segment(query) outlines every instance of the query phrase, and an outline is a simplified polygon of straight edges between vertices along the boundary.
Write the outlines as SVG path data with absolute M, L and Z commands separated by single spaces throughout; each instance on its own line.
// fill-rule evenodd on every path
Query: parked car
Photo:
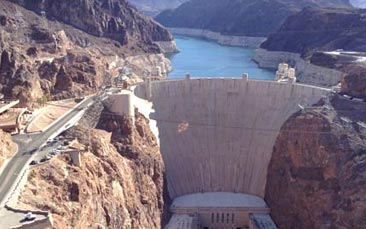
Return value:
M 28 212 L 27 215 L 26 213 L 23 219 L 23 221 L 32 221 L 36 219 L 36 217 L 32 212 Z
M 42 163 L 48 160 L 46 158 L 42 158 L 40 161 L 40 163 Z
M 52 157 L 48 155 L 44 157 L 40 160 L 41 164 L 43 162 L 45 162 L 51 159 Z
M 63 142 L 63 146 L 67 146 L 71 143 L 70 142 L 66 140 Z
M 56 138 L 51 138 L 47 140 L 47 143 L 54 143 L 58 141 L 58 139 Z
M 50 151 L 49 154 L 50 155 L 54 156 L 58 154 L 59 152 L 59 150 L 54 149 Z
M 35 160 L 32 160 L 30 163 L 30 165 L 35 165 L 39 163 Z

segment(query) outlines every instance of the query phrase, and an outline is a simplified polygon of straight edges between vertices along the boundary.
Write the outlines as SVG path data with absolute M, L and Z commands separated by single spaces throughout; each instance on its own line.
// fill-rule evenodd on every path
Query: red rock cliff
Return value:
M 128 56 L 136 56 L 161 53 L 160 48 L 154 42 L 161 41 L 172 41 L 172 36 L 168 31 L 152 20 L 141 15 L 125 1 L 110 0 L 102 1 L 93 0 L 83 1 L 60 1 L 49 0 L 45 1 L 0 1 L 0 93 L 4 94 L 6 99 L 19 99 L 22 106 L 37 107 L 37 101 L 67 98 L 94 93 L 100 88 L 107 85 L 110 76 L 116 76 L 109 67 L 113 66 L 117 55 L 121 61 Z M 153 67 L 158 60 L 154 58 L 150 61 L 143 61 L 139 66 L 143 69 Z M 45 17 L 40 16 L 42 10 L 46 13 Z M 124 66 L 123 62 L 119 63 L 118 67 Z
M 269 168 L 265 199 L 270 206 L 273 218 L 280 228 L 365 228 L 366 218 L 366 134 L 366 125 L 363 124 L 366 118 L 366 104 L 361 102 L 355 102 L 334 95 L 329 103 L 307 112 L 295 114 L 284 124 L 276 142 Z
M 82 155 L 82 167 L 76 167 L 72 165 L 68 156 L 57 156 L 48 163 L 32 170 L 29 176 L 29 181 L 20 199 L 20 206 L 30 209 L 38 209 L 51 211 L 56 228 L 161 228 L 164 220 L 167 205 L 164 201 L 164 166 L 156 140 L 150 130 L 146 119 L 140 115 L 136 115 L 136 125 L 132 125 L 131 121 L 122 117 L 117 117 L 113 116 L 102 116 L 101 121 L 107 126 L 114 126 L 112 132 L 94 128 L 91 132 L 91 151 Z M 82 143 L 87 144 L 88 140 L 88 130 L 81 128 L 70 132 L 69 136 L 77 137 Z

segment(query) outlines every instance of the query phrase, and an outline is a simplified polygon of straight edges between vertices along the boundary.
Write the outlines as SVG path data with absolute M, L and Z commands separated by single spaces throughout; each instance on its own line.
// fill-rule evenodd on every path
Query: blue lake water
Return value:
M 190 73 L 192 77 L 240 77 L 244 73 L 249 73 L 249 78 L 264 79 L 274 79 L 274 72 L 259 68 L 256 63 L 252 61 L 254 55 L 255 49 L 238 47 L 224 46 L 208 40 L 183 36 L 175 36 L 175 39 L 180 52 L 169 57 L 173 66 L 173 71 L 169 73 L 169 78 L 180 78 L 184 77 L 186 73 Z

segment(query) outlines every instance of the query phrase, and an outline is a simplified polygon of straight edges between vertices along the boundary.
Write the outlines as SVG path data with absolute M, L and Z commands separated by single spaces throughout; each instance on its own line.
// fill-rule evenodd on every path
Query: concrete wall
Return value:
M 197 216 L 194 216 L 186 214 L 174 214 L 171 218 L 168 225 L 166 225 L 164 229 L 197 229 L 201 228 L 200 226 L 199 228 Z
M 22 175 L 17 176 L 16 178 L 16 182 L 14 182 L 14 183 L 6 197 L 0 205 L 1 207 L 4 203 L 7 207 L 14 208 L 17 206 L 17 202 L 20 195 L 24 187 L 28 181 L 28 176 L 30 171 L 28 166 L 25 166 L 20 173 Z M 30 161 L 29 159 L 28 163 Z
M 52 228 L 53 226 L 53 220 L 52 215 L 48 212 L 32 210 L 32 214 L 36 215 L 36 219 L 34 221 L 21 223 L 22 222 L 18 222 L 18 225 L 15 225 L 9 228 L 13 229 L 41 229 Z M 12 213 L 14 218 L 18 217 L 17 214 L 21 214 L 21 218 L 19 219 L 22 219 L 25 214 L 31 211 L 25 210 L 14 207 L 5 206 L 5 208 L 10 212 L 8 213 Z
M 193 209 L 178 209 L 171 211 L 175 215 L 197 215 L 198 221 L 201 226 L 201 228 L 205 227 L 212 228 L 229 229 L 236 228 L 240 227 L 244 225 L 250 225 L 250 220 L 249 216 L 253 213 L 265 213 L 265 211 L 261 209 L 253 209 L 231 208 L 195 208 Z M 269 209 L 266 213 L 269 214 Z
M 68 152 L 71 158 L 73 165 L 80 167 L 82 167 L 81 154 L 79 150 L 76 150 Z
M 197 193 L 176 198 L 174 200 L 171 206 L 171 213 L 179 215 L 196 215 L 202 228 L 210 228 L 231 229 L 241 227 L 244 225 L 249 225 L 249 216 L 253 214 L 269 214 L 270 210 L 263 199 L 258 197 L 239 193 L 215 193 L 213 192 L 209 193 Z
M 42 229 L 53 228 L 53 224 L 51 218 L 49 217 L 46 218 L 41 220 L 39 220 L 29 223 L 25 224 L 15 227 L 11 228 L 14 229 Z
M 316 87 L 267 81 L 260 81 L 240 79 L 198 79 L 151 82 L 151 99 L 155 112 L 149 116 L 156 121 L 159 132 L 161 151 L 166 167 L 169 193 L 172 198 L 188 194 L 202 192 L 236 192 L 250 194 L 263 197 L 266 183 L 267 169 L 274 144 L 280 128 L 287 118 L 299 109 L 298 104 L 313 104 L 330 91 Z M 136 86 L 135 92 L 138 97 L 146 98 L 146 85 Z
M 6 104 L 7 103 L 0 103 L 0 113 L 2 113 L 19 104 L 19 100 L 15 100 L 17 101 L 12 101 Z
M 117 114 L 115 115 L 123 116 L 127 116 L 132 118 L 132 119 L 134 123 L 134 115 L 135 117 L 134 111 L 134 107 L 132 99 L 133 95 L 130 91 L 125 90 L 120 93 L 116 94 L 113 94 L 109 95 L 106 101 L 104 101 L 105 105 L 106 105 L 110 112 Z

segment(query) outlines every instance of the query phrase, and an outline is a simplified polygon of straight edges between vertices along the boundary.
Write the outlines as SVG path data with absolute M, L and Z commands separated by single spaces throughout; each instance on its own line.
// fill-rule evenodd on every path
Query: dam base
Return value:
M 269 215 L 270 210 L 263 199 L 259 197 L 239 193 L 217 192 L 213 192 L 209 193 L 198 193 L 182 196 L 175 199 L 171 207 L 171 212 L 173 213 L 173 217 L 165 229 L 231 229 L 257 228 L 255 219 L 259 216 L 262 216 L 261 224 L 266 225 L 268 229 L 272 228 L 275 229 L 276 227 Z

